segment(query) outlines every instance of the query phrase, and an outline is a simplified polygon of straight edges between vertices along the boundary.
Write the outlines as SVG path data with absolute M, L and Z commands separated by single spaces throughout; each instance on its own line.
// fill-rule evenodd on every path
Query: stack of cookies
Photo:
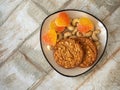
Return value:
M 85 68 L 90 66 L 96 61 L 97 55 L 97 47 L 95 43 L 89 38 L 83 37 L 79 38 L 69 38 L 63 39 L 58 42 L 57 43 L 54 48 L 54 58 L 56 61 L 56 63 L 64 68 L 73 68 L 78 67 Z

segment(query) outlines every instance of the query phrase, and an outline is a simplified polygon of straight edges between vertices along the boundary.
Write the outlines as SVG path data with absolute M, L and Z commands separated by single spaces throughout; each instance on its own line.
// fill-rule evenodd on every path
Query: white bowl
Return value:
M 108 38 L 108 31 L 104 24 L 97 18 L 94 16 L 86 12 L 79 10 L 71 9 L 68 9 L 64 10 L 58 11 L 54 13 L 49 15 L 49 16 L 45 18 L 42 24 L 40 32 L 40 43 L 43 54 L 48 62 L 53 68 L 55 70 L 59 73 L 65 76 L 73 77 L 78 76 L 85 73 L 90 70 L 96 65 L 103 55 L 104 52 L 107 44 Z M 101 44 L 101 48 L 98 52 L 98 54 L 96 62 L 91 66 L 87 68 L 82 68 L 78 67 L 71 69 L 66 69 L 58 65 L 55 61 L 53 55 L 53 53 L 50 49 L 49 51 L 48 45 L 43 42 L 42 35 L 47 31 L 49 27 L 49 23 L 55 19 L 59 12 L 63 12 L 63 11 L 65 12 L 72 18 L 87 17 L 91 19 L 94 23 L 96 28 L 101 30 L 101 32 L 99 36 Z

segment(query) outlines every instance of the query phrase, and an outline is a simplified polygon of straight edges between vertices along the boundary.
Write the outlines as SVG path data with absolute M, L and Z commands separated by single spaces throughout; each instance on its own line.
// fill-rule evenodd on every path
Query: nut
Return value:
M 71 32 L 65 32 L 64 34 L 64 38 L 67 38 L 72 35 Z
M 79 23 L 79 19 L 77 18 L 76 18 L 72 20 L 72 24 L 73 26 L 77 26 L 77 23 Z
M 68 30 L 73 31 L 74 29 L 75 28 L 71 25 L 67 27 Z
M 73 35 L 75 35 L 77 31 L 77 27 L 75 27 L 75 28 L 72 32 Z
M 97 35 L 100 33 L 100 30 L 95 30 L 94 32 L 93 30 L 92 38 L 94 41 L 98 41 L 99 39 Z
M 84 37 L 91 37 L 93 32 L 91 31 L 88 32 L 83 34 Z
M 94 41 L 98 41 L 99 40 L 96 33 L 94 33 L 92 34 L 92 38 Z
M 77 38 L 78 37 L 82 37 L 83 36 L 82 33 L 81 34 L 78 30 L 76 33 Z

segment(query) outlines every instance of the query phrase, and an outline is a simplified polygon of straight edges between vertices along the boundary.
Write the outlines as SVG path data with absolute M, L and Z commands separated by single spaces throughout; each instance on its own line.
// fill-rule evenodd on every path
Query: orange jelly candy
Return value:
M 69 25 L 70 23 L 70 19 L 67 13 L 63 12 L 61 12 L 57 15 L 59 16 L 55 19 L 55 24 L 60 27 L 65 27 Z
M 78 30 L 83 33 L 85 33 L 89 31 L 94 29 L 94 25 L 92 21 L 88 18 L 84 17 L 82 17 L 82 19 L 81 17 L 77 26 Z
M 46 32 L 43 36 L 43 40 L 46 41 L 44 42 L 52 46 L 54 46 L 56 44 L 57 36 L 57 35 L 54 29 L 49 30 L 47 33 Z
M 55 21 L 52 21 L 50 24 L 50 29 L 54 29 L 58 32 L 63 32 L 65 29 L 65 27 L 62 27 L 56 26 Z

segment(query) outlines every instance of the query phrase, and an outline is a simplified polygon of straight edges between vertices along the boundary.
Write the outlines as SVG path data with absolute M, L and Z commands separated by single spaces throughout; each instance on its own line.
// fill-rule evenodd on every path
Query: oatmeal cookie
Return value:
M 77 66 L 82 62 L 83 56 L 83 50 L 81 46 L 78 42 L 75 41 L 77 40 L 71 39 L 65 39 L 61 40 L 55 45 L 54 50 L 54 57 L 56 61 L 56 63 L 65 68 L 73 68 Z
M 96 61 L 97 55 L 97 48 L 95 44 L 91 39 L 87 38 L 83 38 L 85 37 L 76 39 L 80 44 L 80 46 L 81 44 L 84 51 L 84 55 L 82 63 L 81 62 L 79 66 L 85 68 L 90 66 Z

